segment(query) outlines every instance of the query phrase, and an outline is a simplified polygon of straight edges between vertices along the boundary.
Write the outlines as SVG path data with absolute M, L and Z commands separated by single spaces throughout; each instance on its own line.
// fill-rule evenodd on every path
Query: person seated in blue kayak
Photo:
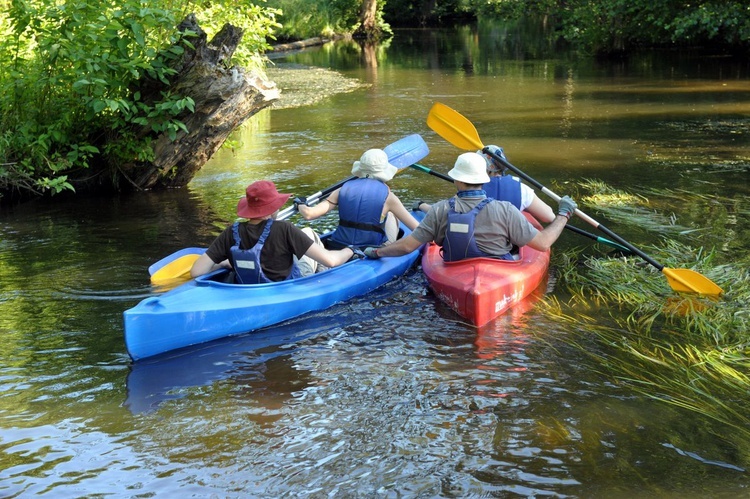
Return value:
M 346 263 L 354 254 L 350 248 L 333 251 L 324 248 L 318 236 L 309 228 L 301 229 L 287 221 L 274 219 L 277 213 L 292 195 L 279 193 L 274 183 L 265 179 L 248 185 L 244 197 L 239 200 L 237 207 L 237 215 L 248 220 L 235 223 L 228 227 L 212 242 L 207 251 L 196 260 L 190 272 L 193 278 L 223 267 L 235 269 L 235 283 L 250 284 L 273 282 L 301 277 Z
M 561 234 L 568 220 L 577 208 L 577 204 L 567 195 L 559 201 L 558 213 L 550 224 L 539 232 L 511 202 L 489 199 L 482 188 L 490 180 L 486 170 L 486 161 L 480 153 L 462 153 L 457 159 L 453 168 L 447 175 L 452 178 L 457 189 L 456 196 L 433 204 L 419 226 L 409 235 L 390 245 L 382 247 L 367 247 L 364 251 L 365 257 L 374 258 L 402 255 L 413 251 L 423 244 L 433 241 L 442 247 L 444 261 L 453 261 L 482 256 L 506 259 L 512 259 L 511 251 L 513 246 L 529 246 L 539 251 L 547 251 Z
M 487 196 L 500 201 L 508 201 L 521 211 L 526 211 L 539 221 L 543 223 L 551 223 L 555 217 L 554 211 L 549 205 L 539 198 L 531 187 L 523 183 L 516 177 L 504 173 L 506 169 L 498 160 L 480 150 L 476 152 L 486 160 L 486 168 L 490 181 L 482 186 Z M 495 145 L 489 145 L 488 149 L 502 158 L 506 159 L 503 149 Z M 422 201 L 416 202 L 414 208 L 425 212 L 429 211 L 430 205 Z
M 400 200 L 386 185 L 394 176 L 399 169 L 389 163 L 387 154 L 382 149 L 369 149 L 361 156 L 360 160 L 353 163 L 352 174 L 360 178 L 348 181 L 340 188 L 334 191 L 324 200 L 313 206 L 309 206 L 302 200 L 295 200 L 299 213 L 307 220 L 317 219 L 333 209 L 338 208 L 340 223 L 326 243 L 327 248 L 360 247 L 385 245 L 397 241 L 399 230 L 399 220 L 412 230 L 417 227 L 418 222 Z

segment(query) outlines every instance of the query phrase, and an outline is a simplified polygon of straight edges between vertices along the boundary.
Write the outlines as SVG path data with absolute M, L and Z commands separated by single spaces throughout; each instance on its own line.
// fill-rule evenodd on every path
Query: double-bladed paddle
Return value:
M 356 176 L 351 176 L 334 184 L 306 198 L 308 203 L 313 203 L 323 199 L 350 180 L 357 178 Z M 285 220 L 292 216 L 297 210 L 296 205 L 292 205 L 278 212 L 275 220 Z
M 149 267 L 150 279 L 152 284 L 161 284 L 186 277 L 198 257 L 206 251 L 204 248 L 184 248 L 160 260 Z M 406 168 L 410 165 L 419 161 L 429 154 L 429 149 L 426 143 L 419 134 L 413 134 L 388 145 L 384 148 L 390 163 L 400 169 Z M 350 180 L 357 178 L 356 176 L 351 176 L 307 197 L 307 203 L 318 201 L 323 199 Z M 285 220 L 292 216 L 297 208 L 293 205 L 280 211 L 277 215 L 276 220 Z
M 507 161 L 484 146 L 473 124 L 461 114 L 446 105 L 436 102 L 429 111 L 426 124 L 439 135 L 458 148 L 466 150 L 475 150 L 482 149 L 483 153 L 488 154 L 525 180 L 556 201 L 562 199 L 557 195 Z M 674 291 L 683 292 L 691 292 L 706 295 L 717 296 L 723 293 L 723 289 L 706 277 L 692 269 L 673 269 L 665 267 L 594 219 L 577 209 L 575 214 L 594 227 L 598 229 L 659 270 L 665 275 L 669 284 Z
M 608 245 L 628 253 L 633 253 L 627 248 L 619 244 L 583 230 L 577 227 L 570 225 L 566 225 L 565 228 L 580 235 L 590 238 L 597 242 Z M 447 175 L 440 172 L 437 172 L 423 165 L 417 163 L 410 165 L 413 168 L 437 177 L 448 182 L 453 182 L 453 179 Z

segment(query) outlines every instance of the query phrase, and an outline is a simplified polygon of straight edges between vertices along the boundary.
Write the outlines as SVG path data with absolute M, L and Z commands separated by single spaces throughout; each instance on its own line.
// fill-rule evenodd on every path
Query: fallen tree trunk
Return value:
M 266 52 L 267 55 L 277 52 L 283 52 L 295 50 L 298 50 L 309 47 L 322 45 L 332 40 L 331 39 L 319 37 L 315 37 L 307 39 L 293 42 L 273 45 L 270 51 Z
M 227 23 L 208 44 L 206 34 L 199 26 L 195 17 L 192 13 L 177 28 L 182 32 L 189 30 L 198 35 L 189 39 L 194 48 L 183 45 L 185 51 L 181 60 L 173 67 L 177 72 L 168 85 L 153 81 L 145 82 L 141 90 L 144 100 L 158 101 L 161 97 L 161 92 L 168 91 L 174 94 L 191 97 L 195 103 L 195 113 L 186 112 L 177 118 L 187 125 L 188 132 L 179 132 L 174 142 L 165 134 L 158 136 L 154 142 L 154 161 L 150 164 L 134 164 L 119 168 L 121 172 L 136 189 L 172 188 L 185 186 L 226 140 L 230 133 L 243 123 L 247 118 L 272 105 L 281 94 L 275 83 L 266 81 L 258 74 L 246 74 L 244 68 L 227 66 L 243 34 L 242 30 Z M 143 135 L 151 133 L 150 129 L 144 128 Z

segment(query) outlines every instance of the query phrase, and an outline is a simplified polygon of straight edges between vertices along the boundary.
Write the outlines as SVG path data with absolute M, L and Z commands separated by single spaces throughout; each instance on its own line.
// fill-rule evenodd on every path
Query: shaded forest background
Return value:
M 750 2 L 726 0 L 699 0 L 689 3 L 666 0 L 471 0 L 387 0 L 269 0 L 265 2 L 149 2 L 127 0 L 114 4 L 99 1 L 3 0 L 0 17 L 0 63 L 5 70 L 0 75 L 0 202 L 37 196 L 76 192 L 173 187 L 186 184 L 197 165 L 184 165 L 174 151 L 203 147 L 201 161 L 206 161 L 231 130 L 253 114 L 270 105 L 275 96 L 262 85 L 267 52 L 274 43 L 314 37 L 350 36 L 372 45 L 398 28 L 443 27 L 481 21 L 503 23 L 537 21 L 554 42 L 569 44 L 583 57 L 626 57 L 629 52 L 647 47 L 699 47 L 716 52 L 746 55 L 750 41 Z M 204 68 L 199 76 L 209 82 L 242 78 L 245 88 L 232 90 L 237 101 L 251 101 L 241 115 L 222 117 L 228 123 L 211 138 L 196 137 L 195 132 L 201 125 L 196 106 L 208 117 L 201 95 L 190 94 L 184 81 L 188 68 Z M 183 23 L 192 13 L 195 23 Z

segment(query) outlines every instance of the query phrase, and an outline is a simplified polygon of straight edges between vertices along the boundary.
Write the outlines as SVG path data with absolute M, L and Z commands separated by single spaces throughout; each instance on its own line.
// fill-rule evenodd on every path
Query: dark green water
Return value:
M 732 431 L 702 416 L 642 398 L 605 379 L 587 357 L 555 340 L 572 331 L 535 311 L 533 300 L 480 331 L 465 325 L 427 291 L 419 269 L 367 297 L 261 333 L 205 345 L 180 355 L 131 364 L 123 342 L 122 311 L 158 291 L 149 284 L 147 266 L 182 247 L 206 245 L 234 215 L 235 204 L 247 184 L 262 177 L 275 181 L 281 191 L 306 195 L 348 176 L 353 161 L 367 148 L 382 147 L 412 133 L 421 133 L 432 151 L 423 164 L 446 173 L 459 151 L 429 130 L 424 121 L 433 102 L 444 102 L 471 120 L 485 144 L 503 145 L 511 162 L 561 195 L 575 191 L 582 179 L 597 179 L 621 190 L 675 189 L 736 200 L 741 209 L 717 225 L 705 218 L 711 207 L 655 197 L 652 209 L 691 227 L 709 228 L 701 244 L 720 247 L 721 264 L 747 257 L 747 185 L 750 103 L 748 61 L 674 53 L 647 53 L 619 63 L 599 63 L 553 52 L 530 33 L 402 31 L 387 45 L 369 53 L 347 42 L 289 55 L 275 61 L 329 67 L 370 85 L 354 92 L 331 96 L 312 106 L 264 112 L 235 137 L 237 150 L 221 150 L 185 190 L 49 203 L 41 201 L 6 209 L 0 214 L 0 434 L 0 496 L 109 497 L 463 497 L 467 496 L 680 497 L 735 497 L 747 494 L 748 445 L 727 438 Z M 391 186 L 406 202 L 450 196 L 452 185 L 408 169 L 396 177 Z M 624 222 L 606 224 L 637 245 L 656 243 L 655 233 Z M 590 242 L 566 234 L 556 252 Z M 335 222 L 331 219 L 314 222 L 320 230 Z

